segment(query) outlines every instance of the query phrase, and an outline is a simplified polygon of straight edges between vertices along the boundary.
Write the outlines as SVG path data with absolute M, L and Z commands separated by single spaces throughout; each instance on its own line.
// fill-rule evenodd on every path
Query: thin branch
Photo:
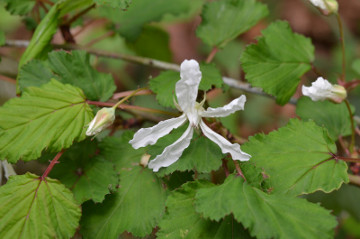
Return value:
M 161 69 L 166 70 L 180 71 L 180 65 L 165 62 L 149 58 L 142 57 L 123 54 L 115 53 L 99 50 L 89 49 L 81 47 L 74 45 L 53 45 L 53 47 L 57 49 L 74 50 L 84 50 L 91 54 L 101 57 L 116 59 L 124 60 L 130 62 L 153 67 Z M 273 98 L 275 97 L 269 95 L 264 92 L 259 88 L 253 87 L 250 84 L 241 82 L 235 79 L 227 77 L 222 77 L 225 84 L 233 88 L 245 91 L 246 92 Z M 27 47 L 29 41 L 15 40 L 6 40 L 5 46 L 14 47 Z M 296 104 L 298 99 L 291 98 L 289 102 L 291 104 Z
M 112 98 L 116 100 L 120 98 L 125 97 L 133 93 L 135 91 L 125 91 L 123 92 L 115 93 Z M 146 89 L 140 91 L 135 94 L 136 96 L 143 95 L 150 95 L 154 93 L 150 90 Z
M 16 80 L 3 75 L 0 75 L 0 80 L 5 81 L 6 81 L 12 84 L 16 84 Z
M 241 176 L 246 182 L 246 179 L 242 171 L 238 161 L 234 160 L 233 161 L 238 175 Z
M 218 51 L 218 48 L 216 47 L 214 47 L 208 56 L 206 60 L 206 63 L 210 63 L 213 59 Z
M 339 14 L 336 15 L 339 28 L 340 38 L 342 54 L 342 70 L 341 79 L 344 83 L 346 79 L 346 61 L 345 48 L 344 33 L 343 28 L 342 21 Z
M 101 36 L 96 38 L 92 40 L 84 46 L 86 47 L 90 47 L 95 44 L 109 37 L 114 35 L 115 33 L 114 31 L 110 31 L 106 33 Z
M 55 164 L 57 164 L 60 157 L 61 157 L 65 150 L 61 150 L 54 158 L 50 163 L 49 165 L 41 177 L 41 181 L 45 181 L 46 178 L 51 171 Z
M 345 100 L 345 103 L 348 110 L 351 123 L 351 129 L 352 133 L 351 138 L 351 142 L 349 146 L 349 150 L 351 154 L 352 153 L 354 149 L 355 141 L 355 126 L 353 116 L 351 109 L 350 104 L 348 100 Z
M 350 183 L 357 186 L 360 186 L 360 176 L 349 174 L 348 173 Z
M 85 14 L 89 11 L 96 6 L 96 4 L 92 4 L 92 5 L 87 8 L 86 8 L 75 15 L 65 23 L 63 24 L 65 25 L 69 25 L 69 26 L 74 22 L 80 17 Z
M 117 106 L 117 108 L 124 109 L 141 111 L 146 112 L 156 113 L 166 115 L 175 116 L 175 117 L 179 116 L 179 114 L 161 110 L 148 108 L 133 105 L 121 104 Z M 91 101 L 87 100 L 86 102 L 89 104 L 99 106 L 109 107 L 113 107 L 116 103 L 102 102 L 95 101 Z

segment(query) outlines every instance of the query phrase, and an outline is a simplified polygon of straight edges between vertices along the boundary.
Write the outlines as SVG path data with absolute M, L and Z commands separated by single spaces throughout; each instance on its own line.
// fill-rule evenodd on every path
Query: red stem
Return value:
M 218 51 L 218 48 L 214 47 L 208 56 L 206 60 L 206 63 L 210 63 L 213 59 Z
M 225 176 L 228 177 L 230 173 L 229 174 L 229 170 L 227 166 L 227 160 L 223 158 L 222 161 L 222 167 L 224 168 Z
M 45 179 L 51 171 L 55 164 L 59 163 L 57 162 L 64 152 L 66 150 L 61 150 L 61 151 L 57 153 L 57 154 L 54 158 L 50 163 L 49 165 L 41 177 L 41 181 L 45 181 Z
M 233 161 L 237 172 L 239 176 L 241 176 L 246 182 L 246 179 L 243 173 L 242 172 L 241 168 L 238 162 L 239 161 L 234 161 L 236 160 Z
M 329 154 L 334 158 L 332 159 L 342 160 L 348 162 L 353 162 L 358 163 L 360 162 L 360 158 L 352 158 L 339 156 L 332 153 Z

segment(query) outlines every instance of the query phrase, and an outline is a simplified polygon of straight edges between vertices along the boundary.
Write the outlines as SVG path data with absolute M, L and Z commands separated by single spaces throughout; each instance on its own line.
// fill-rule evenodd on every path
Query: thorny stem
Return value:
M 206 60 L 206 63 L 210 63 L 213 59 L 218 51 L 218 48 L 217 47 L 213 47 L 212 51 L 211 51 Z
M 246 182 L 246 179 L 244 175 L 238 162 L 239 161 L 233 160 L 236 170 L 238 175 L 241 176 Z
M 341 81 L 344 82 L 345 82 L 346 76 L 346 62 L 345 47 L 344 34 L 342 21 L 339 14 L 336 14 L 338 24 L 339 28 L 340 38 L 342 53 L 342 68 Z
M 351 138 L 351 142 L 349 146 L 349 150 L 351 154 L 352 153 L 354 149 L 355 141 L 355 128 L 354 121 L 352 113 L 349 102 L 348 100 L 345 100 L 345 103 L 348 110 L 351 123 L 351 127 L 352 133 Z
M 51 171 L 55 164 L 57 164 L 60 157 L 61 157 L 65 150 L 61 150 L 61 151 L 57 153 L 57 154 L 54 158 L 50 163 L 49 165 L 41 177 L 41 181 L 45 181 L 45 179 Z

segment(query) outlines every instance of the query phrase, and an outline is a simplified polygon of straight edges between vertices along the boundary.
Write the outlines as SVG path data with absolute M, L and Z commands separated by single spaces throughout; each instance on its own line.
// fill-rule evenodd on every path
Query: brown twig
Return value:
M 85 14 L 89 11 L 96 6 L 96 4 L 92 4 L 92 5 L 86 8 L 75 15 L 65 23 L 63 24 L 65 25 L 69 25 L 69 26 L 74 22 L 80 17 Z
M 110 31 L 106 33 L 101 36 L 96 38 L 92 40 L 84 46 L 86 47 L 90 47 L 95 44 L 107 38 L 108 37 L 112 36 L 116 33 L 114 31 Z
M 5 81 L 6 81 L 12 84 L 16 84 L 16 80 L 3 75 L 0 75 L 0 80 Z

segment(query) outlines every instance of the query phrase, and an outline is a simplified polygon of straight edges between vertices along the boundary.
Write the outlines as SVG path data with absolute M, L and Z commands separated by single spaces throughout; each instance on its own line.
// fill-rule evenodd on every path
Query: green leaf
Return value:
M 156 93 L 156 100 L 163 106 L 167 107 L 176 108 L 174 104 L 174 99 L 176 99 L 175 90 L 175 85 L 178 80 L 180 80 L 180 76 L 179 72 L 169 71 L 165 71 L 160 73 L 157 77 L 153 78 L 149 81 L 149 86 L 152 91 Z
M 247 232 L 242 227 L 242 226 L 233 221 L 232 217 L 228 217 L 220 223 L 213 222 L 205 219 L 196 213 L 194 206 L 194 198 L 198 189 L 209 187 L 211 184 L 204 181 L 197 181 L 185 184 L 180 189 L 173 192 L 168 198 L 166 204 L 167 208 L 167 212 L 163 219 L 159 224 L 160 229 L 157 233 L 157 238 L 161 239 L 166 238 L 170 238 L 175 239 L 186 238 L 190 239 L 195 238 L 216 238 L 220 239 L 229 238 L 250 238 Z
M 104 101 L 108 100 L 116 89 L 112 76 L 109 74 L 100 73 L 94 69 L 90 65 L 90 55 L 84 51 L 71 51 L 70 54 L 64 51 L 57 51 L 49 53 L 49 64 L 52 71 L 56 74 L 60 75 L 64 83 L 69 83 L 82 88 L 84 92 L 88 99 L 93 100 L 97 100 Z
M 83 215 L 81 231 L 86 238 L 117 238 L 122 232 L 126 231 L 131 233 L 136 236 L 143 237 L 150 234 L 162 216 L 165 206 L 166 195 L 161 183 L 155 175 L 150 170 L 139 165 L 141 155 L 128 144 L 129 139 L 132 134 L 126 133 L 120 138 L 107 138 L 101 143 L 102 151 L 107 159 L 109 156 L 117 164 L 120 176 L 120 185 L 117 192 L 106 197 L 105 201 L 101 204 L 94 204 L 91 202 L 85 203 L 83 209 Z
M 136 53 L 136 54 L 141 56 L 155 59 L 168 62 L 171 62 L 172 58 L 172 54 L 169 45 L 169 36 L 167 32 L 158 27 L 153 26 L 149 25 L 144 27 L 140 35 L 135 42 L 129 42 L 128 44 Z
M 18 68 L 20 72 L 21 67 L 29 61 L 35 58 L 43 52 L 48 47 L 51 40 L 54 34 L 56 33 L 59 23 L 60 8 L 58 3 L 54 4 L 49 11 L 37 27 L 30 41 L 28 46 L 23 54 L 20 59 Z M 16 93 L 20 95 L 19 80 L 17 79 L 16 89 Z
M 61 80 L 61 78 L 54 74 L 46 63 L 46 62 L 41 61 L 36 59 L 34 59 L 25 64 L 20 70 L 18 77 L 18 81 L 20 89 L 23 90 L 27 87 L 34 86 L 39 87 L 44 84 L 48 82 L 52 79 Z
M 90 66 L 90 55 L 84 51 L 76 50 L 69 53 L 62 51 L 54 51 L 48 54 L 48 60 L 43 62 L 38 60 L 34 60 L 25 65 L 21 68 L 19 78 L 19 84 L 22 90 L 23 89 L 29 86 L 39 86 L 47 82 L 52 78 L 56 78 L 63 83 L 68 83 L 81 88 L 84 92 L 87 98 L 91 100 L 97 100 L 104 101 L 108 100 L 116 89 L 112 76 L 110 74 L 100 73 Z
M 124 9 L 124 10 L 128 8 L 132 2 L 132 0 L 93 0 L 93 2 L 101 6 L 102 5 L 107 5 L 111 7 L 116 8 Z
M 36 1 L 30 0 L 1 0 L 6 3 L 6 10 L 10 12 L 13 15 L 25 15 L 31 11 L 35 5 Z
M 348 111 L 345 103 L 337 104 L 327 101 L 313 101 L 308 97 L 301 97 L 298 101 L 296 109 L 296 113 L 301 119 L 306 120 L 314 120 L 314 122 L 320 126 L 324 126 L 328 131 L 330 137 L 335 141 L 337 140 L 339 136 L 344 136 L 351 135 L 351 123 Z
M 316 204 L 309 203 L 304 199 L 294 198 L 284 195 L 276 195 L 278 194 L 269 195 L 256 188 L 252 188 L 240 177 L 230 175 L 222 185 L 199 189 L 196 195 L 195 207 L 197 212 L 202 213 L 204 217 L 217 221 L 229 214 L 232 213 L 237 221 L 242 223 L 245 228 L 249 228 L 251 235 L 259 239 L 272 238 L 290 238 L 294 239 L 299 238 L 315 239 L 320 238 L 333 238 L 334 229 L 337 224 L 335 217 L 331 216 L 330 212 Z
M 19 159 L 27 161 L 40 157 L 42 151 L 47 148 L 52 152 L 58 152 L 64 148 L 70 147 L 74 141 L 82 141 L 85 137 L 86 126 L 93 117 L 92 109 L 87 105 L 83 92 L 78 88 L 69 85 L 65 85 L 55 80 L 53 80 L 40 88 L 34 87 L 28 87 L 20 98 L 15 98 L 10 100 L 0 108 L 0 158 L 7 158 L 9 162 L 15 163 Z
M 49 11 L 37 27 L 33 35 L 29 44 L 21 58 L 19 64 L 19 68 L 30 60 L 35 58 L 47 47 L 51 40 L 53 36 L 56 32 L 59 24 L 59 20 L 60 8 L 59 3 L 54 4 Z
M 50 176 L 58 179 L 73 192 L 76 200 L 81 203 L 90 199 L 91 199 L 95 202 L 101 202 L 105 199 L 105 195 L 110 193 L 110 190 L 115 192 L 115 188 L 118 183 L 118 177 L 114 165 L 111 161 L 105 159 L 101 156 L 96 156 L 96 145 L 95 141 L 87 140 L 73 146 L 63 154 L 60 160 L 61 163 L 58 165 L 51 171 Z
M 192 140 L 188 148 L 186 148 L 178 161 L 168 167 L 160 169 L 158 175 L 163 176 L 171 173 L 177 170 L 180 171 L 184 171 L 195 170 L 199 173 L 208 173 L 219 168 L 222 164 L 222 160 L 221 160 L 224 156 L 221 151 L 220 147 L 204 136 L 200 136 L 196 134 L 193 134 L 198 136 L 195 136 Z M 185 125 L 177 129 L 174 129 L 169 135 L 162 138 L 154 145 L 149 147 L 148 153 L 154 157 L 159 154 L 161 154 L 164 148 L 168 146 L 177 140 L 183 133 L 188 125 Z
M 0 187 L 0 213 L 1 217 L 0 230 L 0 238 L 36 238 L 40 239 L 51 238 L 71 238 L 74 234 L 78 226 L 81 214 L 81 208 L 74 199 L 72 193 L 56 180 L 48 178 L 42 182 L 39 177 L 32 174 L 28 173 L 24 175 L 12 176 L 5 186 Z
M 191 1 L 185 0 L 172 0 L 171 4 L 166 0 L 137 0 L 132 2 L 131 6 L 127 10 L 120 13 L 118 9 L 110 8 L 104 8 L 100 9 L 101 15 L 109 19 L 118 25 L 119 27 L 117 31 L 124 37 L 129 41 L 135 41 L 139 36 L 141 32 L 144 25 L 148 23 L 161 21 L 163 17 L 167 14 L 178 15 L 186 12 L 190 9 Z
M 180 80 L 180 73 L 172 71 L 166 71 L 160 73 L 157 77 L 153 78 L 149 81 L 149 85 L 151 90 L 156 93 L 156 98 L 160 104 L 166 107 L 170 107 L 175 108 L 174 101 L 174 97 L 176 100 L 175 89 L 176 81 Z M 200 70 L 202 73 L 202 78 L 199 86 L 199 90 L 207 91 L 214 86 L 218 88 L 222 88 L 223 82 L 222 77 L 219 70 L 212 64 L 200 63 Z
M 213 1 L 205 4 L 202 14 L 202 22 L 199 26 L 196 33 L 198 37 L 202 39 L 207 44 L 211 46 L 224 47 L 227 43 L 248 30 L 253 26 L 261 19 L 268 15 L 268 11 L 266 5 L 260 3 L 253 0 L 224 0 L 222 1 Z
M 5 43 L 5 33 L 2 31 L 0 31 L 0 46 L 3 46 Z
M 312 68 L 310 63 L 314 60 L 314 47 L 309 39 L 301 35 L 293 33 L 288 23 L 284 21 L 278 21 L 273 23 L 266 29 L 262 31 L 263 36 L 258 39 L 258 43 L 248 46 L 241 57 L 242 67 L 246 74 L 246 79 L 254 86 L 262 88 L 265 92 L 276 97 L 277 103 L 282 105 L 286 104 L 294 93 L 300 81 L 300 77 Z
M 263 168 L 268 175 L 274 193 L 284 193 L 292 195 L 297 195 L 310 193 L 319 190 L 329 192 L 340 187 L 343 182 L 348 183 L 347 166 L 345 162 L 333 160 L 329 153 L 336 153 L 336 146 L 332 140 L 328 137 L 327 133 L 323 128 L 318 126 L 313 121 L 305 122 L 295 119 L 291 119 L 287 125 L 267 135 L 260 134 L 249 138 L 249 142 L 242 145 L 242 149 L 252 156 L 251 161 L 255 163 L 257 167 Z
M 328 209 L 333 211 L 335 215 L 341 215 L 345 211 L 355 218 L 356 220 L 360 222 L 360 204 L 357 202 L 360 197 L 360 188 L 349 184 L 343 184 L 339 190 L 334 191 L 330 193 L 325 193 L 321 191 L 311 194 L 306 196 L 306 199 L 312 202 L 317 203 L 321 203 L 322 206 Z
M 207 91 L 212 88 L 212 86 L 216 87 L 217 88 L 221 88 L 223 84 L 222 76 L 221 75 L 220 71 L 216 68 L 215 64 L 212 64 L 200 63 L 200 70 L 202 73 L 202 78 L 199 86 L 199 90 Z

